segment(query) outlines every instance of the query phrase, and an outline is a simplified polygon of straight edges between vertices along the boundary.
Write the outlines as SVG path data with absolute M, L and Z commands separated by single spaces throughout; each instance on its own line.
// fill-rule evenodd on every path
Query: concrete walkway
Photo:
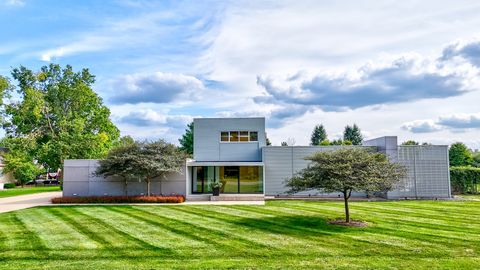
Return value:
M 0 198 L 0 213 L 8 212 L 28 208 L 38 206 L 47 205 L 51 204 L 51 199 L 57 197 L 62 197 L 62 192 L 43 192 L 41 193 L 31 194 L 27 195 L 13 196 L 12 197 Z

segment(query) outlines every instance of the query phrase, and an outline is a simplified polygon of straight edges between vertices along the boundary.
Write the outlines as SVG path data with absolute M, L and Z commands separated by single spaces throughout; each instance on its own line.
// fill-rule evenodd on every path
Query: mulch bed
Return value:
M 353 220 L 352 220 L 348 223 L 343 219 L 338 219 L 336 220 L 332 220 L 327 223 L 334 225 L 338 225 L 352 227 L 367 227 L 368 225 L 368 223 L 363 221 Z
M 173 195 L 171 196 L 100 196 L 78 197 L 65 197 L 53 198 L 52 201 L 53 204 L 68 204 L 97 203 L 181 203 L 185 201 L 185 197 L 180 195 Z

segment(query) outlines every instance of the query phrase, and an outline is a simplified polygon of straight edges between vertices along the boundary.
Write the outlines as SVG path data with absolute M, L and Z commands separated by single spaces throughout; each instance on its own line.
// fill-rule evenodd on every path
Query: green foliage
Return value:
M 5 165 L 4 170 L 5 173 L 12 172 L 13 176 L 22 186 L 26 183 L 32 180 L 35 180 L 36 176 L 42 173 L 44 171 L 36 165 L 38 164 L 34 164 L 32 160 L 27 156 L 20 154 L 17 152 L 11 152 L 4 155 L 4 159 Z
M 480 152 L 477 152 L 473 153 L 473 161 L 472 165 L 476 167 L 479 167 L 480 169 Z
M 194 124 L 192 121 L 191 123 L 187 125 L 187 129 L 185 130 L 185 134 L 182 135 L 182 138 L 179 139 L 179 142 L 181 146 L 180 149 L 184 151 L 190 155 L 193 155 L 193 146 L 194 140 L 193 142 L 194 130 Z
M 343 135 L 343 140 L 345 141 L 349 141 L 354 145 L 361 145 L 363 140 L 363 137 L 359 128 L 355 123 L 353 126 L 346 125 Z
M 118 140 L 113 143 L 113 148 L 124 146 L 130 145 L 135 143 L 135 141 L 131 136 L 127 135 L 128 136 L 123 136 L 118 139 Z
M 449 156 L 450 166 L 468 166 L 472 165 L 473 161 L 473 156 L 471 152 L 467 147 L 466 145 L 460 142 L 456 142 L 451 145 L 449 149 Z
M 271 146 L 272 145 L 271 142 L 267 136 L 266 139 L 266 144 L 267 146 Z
M 286 141 L 282 141 L 284 142 L 281 142 L 281 146 L 288 146 L 288 143 Z
M 327 146 L 331 145 L 330 141 L 326 139 L 326 140 L 321 141 L 320 144 L 322 146 Z
M 316 125 L 311 135 L 311 145 L 321 145 L 319 144 L 327 139 L 327 134 L 325 129 L 323 125 Z
M 352 148 L 330 151 L 318 152 L 312 156 L 305 158 L 312 162 L 308 167 L 302 170 L 293 177 L 286 181 L 286 186 L 290 189 L 289 192 L 294 193 L 311 189 L 320 189 L 326 192 L 340 192 L 344 195 L 346 222 L 350 222 L 348 204 L 352 191 L 376 191 L 383 192 L 391 190 L 400 179 L 405 176 L 406 171 L 404 167 L 397 163 L 390 162 L 384 154 L 376 152 L 371 152 L 365 149 Z
M 152 142 L 136 142 L 132 144 L 115 148 L 111 150 L 105 159 L 100 161 L 100 165 L 97 169 L 96 174 L 106 176 L 120 176 L 126 180 L 130 177 L 137 177 L 147 182 L 147 195 L 150 195 L 150 183 L 153 178 L 161 178 L 169 173 L 176 172 L 181 172 L 186 157 L 184 152 L 180 150 L 173 144 L 167 143 L 163 140 Z
M 408 140 L 404 142 L 400 145 L 419 145 L 419 142 L 417 142 L 413 140 Z
M 15 183 L 5 183 L 4 186 L 5 189 L 11 189 L 16 187 Z
M 458 194 L 474 194 L 478 193 L 478 185 L 480 185 L 480 168 L 470 167 L 450 167 L 450 180 L 453 193 Z
M 34 148 L 30 150 L 35 160 L 47 168 L 56 169 L 61 167 L 64 159 L 84 158 L 84 159 L 104 157 L 112 146 L 119 136 L 119 131 L 111 121 L 109 109 L 103 105 L 102 100 L 91 88 L 95 78 L 86 68 L 79 72 L 74 72 L 71 66 L 61 67 L 55 63 L 41 68 L 39 72 L 34 72 L 22 66 L 12 70 L 12 78 L 18 83 L 18 87 L 9 89 L 3 92 L 4 96 L 8 95 L 15 89 L 20 99 L 3 105 L 3 112 L 4 120 L 3 125 L 8 137 L 19 138 L 27 138 L 31 140 Z

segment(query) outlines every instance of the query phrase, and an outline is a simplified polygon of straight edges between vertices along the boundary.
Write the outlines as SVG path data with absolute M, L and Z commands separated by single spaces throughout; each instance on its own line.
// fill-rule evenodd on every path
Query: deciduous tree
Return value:
M 471 166 L 473 162 L 473 157 L 472 153 L 468 147 L 464 144 L 460 142 L 456 142 L 451 145 L 449 149 L 449 156 L 450 166 Z
M 320 189 L 326 192 L 340 192 L 343 194 L 345 209 L 345 222 L 350 223 L 350 215 L 348 201 L 353 191 L 379 191 L 384 192 L 392 189 L 395 185 L 405 174 L 405 169 L 401 164 L 390 162 L 384 154 L 376 152 L 371 152 L 365 149 L 352 148 L 331 151 L 319 152 L 305 159 L 311 161 L 310 165 L 285 182 L 291 193 L 314 189 Z
M 12 77 L 19 84 L 15 87 L 3 87 L 3 96 L 8 96 L 15 90 L 19 99 L 13 99 L 9 103 L 3 104 L 3 126 L 8 136 L 20 138 L 27 137 L 35 141 L 34 158 L 45 167 L 55 170 L 61 167 L 64 159 L 87 158 L 103 158 L 119 136 L 119 131 L 110 119 L 110 111 L 103 103 L 101 99 L 91 88 L 95 80 L 93 75 L 86 69 L 74 73 L 72 66 L 67 65 L 64 69 L 55 63 L 41 68 L 37 73 L 22 66 L 13 70 Z
M 110 176 L 116 175 L 126 179 L 129 177 L 137 177 L 144 180 L 147 185 L 147 195 L 150 196 L 151 192 L 151 183 L 152 179 L 165 177 L 168 173 L 181 172 L 186 156 L 184 152 L 180 150 L 173 144 L 167 143 L 163 140 L 152 142 L 136 142 L 133 144 L 116 148 L 111 150 L 106 159 L 100 161 L 100 165 L 95 172 L 99 175 Z

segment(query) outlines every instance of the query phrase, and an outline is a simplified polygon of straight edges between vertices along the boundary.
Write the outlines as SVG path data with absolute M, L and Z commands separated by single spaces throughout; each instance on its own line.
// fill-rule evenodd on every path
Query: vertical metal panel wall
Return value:
M 424 146 L 398 146 L 398 162 L 407 167 L 407 176 L 401 182 L 397 189 L 388 193 L 388 198 L 450 198 L 450 192 L 449 164 L 448 155 L 448 146 L 428 145 Z
M 118 195 L 125 195 L 125 183 L 123 179 L 116 177 L 110 177 L 106 178 L 95 176 L 94 172 L 98 166 L 98 160 L 65 160 L 64 165 L 63 196 L 98 196 L 107 195 L 111 196 Z M 173 173 L 169 174 L 163 179 L 153 179 L 151 185 L 151 190 L 152 194 L 181 194 L 185 195 L 186 189 L 186 178 L 185 171 L 185 166 L 182 173 Z M 137 179 L 129 179 L 127 186 L 127 195 L 141 195 L 146 193 L 146 183 Z

